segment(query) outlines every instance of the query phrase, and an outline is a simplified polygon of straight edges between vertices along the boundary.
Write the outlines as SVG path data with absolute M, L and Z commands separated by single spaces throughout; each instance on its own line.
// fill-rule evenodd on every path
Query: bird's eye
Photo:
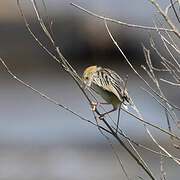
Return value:
M 90 78 L 86 76 L 85 79 L 88 80 Z

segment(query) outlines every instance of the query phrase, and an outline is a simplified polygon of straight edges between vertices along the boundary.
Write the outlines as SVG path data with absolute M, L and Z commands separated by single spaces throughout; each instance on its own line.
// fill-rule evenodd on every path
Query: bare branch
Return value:
M 172 30 L 173 28 L 175 34 L 179 39 L 180 37 L 180 33 L 176 27 L 171 21 L 167 14 L 162 10 L 160 6 L 157 2 L 156 0 L 147 0 L 149 1 L 154 5 L 165 20 L 171 28 Z
M 166 8 L 165 11 L 166 16 L 167 15 L 170 8 L 172 8 L 172 3 L 173 5 L 178 2 L 177 0 L 175 1 L 174 2 L 169 4 Z
M 171 85 L 180 87 L 180 84 L 179 83 L 175 83 L 164 79 L 162 77 L 160 80 L 167 83 Z
M 174 13 L 179 23 L 180 23 L 180 20 L 174 5 L 173 0 L 170 0 Z
M 137 28 L 147 30 L 156 30 L 156 28 L 152 27 L 137 25 L 133 24 L 129 24 L 118 20 L 113 19 L 99 15 L 92 12 L 74 3 L 70 3 L 71 5 L 79 9 L 84 12 L 97 18 L 102 20 L 111 22 L 115 23 L 129 27 Z M 173 32 L 175 31 L 171 29 L 167 29 L 161 28 L 161 31 L 166 31 Z

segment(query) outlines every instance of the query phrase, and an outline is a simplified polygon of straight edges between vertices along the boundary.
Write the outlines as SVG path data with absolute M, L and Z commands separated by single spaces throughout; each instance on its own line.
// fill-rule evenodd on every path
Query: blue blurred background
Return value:
M 126 179 L 108 143 L 98 130 L 97 128 L 79 119 L 68 112 L 47 101 L 11 78 L 2 65 L 0 65 L 0 179 L 19 179 L 60 179 L 64 180 L 69 179 L 83 179 L 87 180 L 92 179 Z M 129 67 L 110 39 L 105 29 L 103 22 L 80 11 L 70 5 L 70 1 L 46 0 L 49 14 L 53 21 L 52 27 L 57 44 L 64 55 L 69 61 L 81 76 L 83 71 L 87 66 L 95 64 L 111 68 L 118 72 L 122 77 L 129 76 L 127 86 L 132 97 L 141 111 L 145 119 L 164 128 L 167 128 L 164 111 L 155 101 L 139 87 L 146 87 L 135 75 Z M 60 68 L 56 62 L 43 51 L 31 36 L 27 30 L 20 15 L 15 1 L 7 0 L 2 0 L 0 3 L 0 55 L 15 74 L 20 78 L 42 92 L 55 99 L 59 102 L 90 119 L 94 119 L 87 102 L 72 79 Z M 121 20 L 128 23 L 153 26 L 152 17 L 156 10 L 148 1 L 119 1 L 97 0 L 85 1 L 72 1 L 78 4 L 101 15 Z M 140 65 L 144 63 L 144 59 L 141 42 L 150 47 L 148 43 L 149 33 L 144 31 L 109 23 L 110 28 L 118 42 L 132 63 L 143 76 L 147 79 L 146 74 L 140 69 Z M 152 147 L 152 143 L 146 134 L 142 124 L 125 113 L 121 113 L 121 128 L 134 140 Z M 38 25 L 30 2 L 23 1 L 22 5 L 32 29 L 35 33 L 44 43 L 47 47 L 51 49 L 50 44 Z M 113 141 L 118 153 L 129 173 L 135 179 L 140 176 L 147 178 L 136 164 L 117 143 Z M 157 177 L 160 177 L 160 157 L 139 149 Z M 174 89 L 172 94 L 165 86 L 165 92 L 174 103 L 178 105 L 179 101 L 179 92 Z M 171 179 L 177 179 L 178 173 L 177 167 L 174 163 L 170 162 L 168 177 Z M 158 139 L 165 143 L 167 148 L 170 146 L 166 142 L 167 137 L 150 128 L 155 135 L 158 135 Z M 43 9 L 42 4 L 40 6 L 47 23 L 47 17 Z M 159 66 L 158 59 L 154 58 L 154 63 Z M 117 113 L 113 113 L 111 117 L 116 118 Z M 167 5 L 168 1 L 164 1 L 163 6 Z M 166 160 L 164 163 L 166 168 L 167 163 Z

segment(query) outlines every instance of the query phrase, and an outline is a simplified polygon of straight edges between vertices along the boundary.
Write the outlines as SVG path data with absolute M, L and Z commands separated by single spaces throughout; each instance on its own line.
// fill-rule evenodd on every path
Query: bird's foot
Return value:
M 99 117 L 100 120 L 104 120 L 104 114 L 101 114 Z
M 94 111 L 95 111 L 98 104 L 97 102 L 91 102 L 91 107 L 92 105 L 91 110 Z

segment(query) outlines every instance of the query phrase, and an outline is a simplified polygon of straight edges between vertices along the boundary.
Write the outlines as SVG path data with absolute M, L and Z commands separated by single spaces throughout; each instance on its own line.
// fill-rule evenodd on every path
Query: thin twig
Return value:
M 162 180 L 166 180 L 166 174 L 164 170 L 163 164 L 164 160 L 163 162 L 163 157 L 161 155 L 160 166 L 160 179 Z
M 105 137 L 109 144 L 113 152 L 121 167 L 123 172 L 128 180 L 130 180 L 130 179 L 127 173 L 122 161 L 119 157 L 119 156 L 116 151 L 110 138 L 103 132 L 101 128 L 99 128 L 99 124 L 95 115 L 94 111 L 93 110 L 93 114 L 96 121 L 97 126 L 101 134 Z
M 85 118 L 81 115 L 72 110 L 65 106 L 61 104 L 55 100 L 46 95 L 38 90 L 34 88 L 30 85 L 26 83 L 22 80 L 12 73 L 12 72 L 8 67 L 4 61 L 3 61 L 1 57 L 0 60 L 3 65 L 6 69 L 7 71 L 11 76 L 13 78 L 23 85 L 31 90 L 36 93 L 40 95 L 40 97 L 44 98 L 50 102 L 51 102 L 56 105 L 71 113 L 76 116 L 82 120 L 86 121 L 92 124 L 93 125 L 97 126 L 96 124 L 90 120 L 86 118 Z M 110 134 L 112 133 L 103 127 L 102 126 L 98 126 L 100 128 L 108 133 L 110 133 Z
M 113 132 L 113 130 L 105 120 L 103 118 L 103 121 L 108 128 L 112 133 L 112 134 L 118 141 L 126 150 L 137 163 L 137 164 L 141 166 L 143 170 L 147 173 L 152 180 L 155 180 L 156 179 L 152 173 L 152 172 L 148 170 L 150 169 L 147 169 L 135 155 L 130 151 L 124 143 L 115 132 L 114 130 Z
M 171 3 L 166 7 L 165 12 L 166 16 L 167 15 L 169 10 L 172 6 L 172 3 Z M 173 2 L 173 5 L 178 2 L 177 0 Z
M 150 92 L 146 89 L 144 88 L 140 88 L 142 89 L 147 93 L 150 95 L 151 95 L 152 98 L 156 100 L 155 101 L 159 104 L 161 105 L 159 106 L 162 106 L 168 113 L 172 119 L 172 120 L 176 121 L 175 120 L 169 109 L 161 102 Z
M 37 6 L 35 0 L 31 0 L 31 1 L 33 5 L 33 7 L 36 13 L 36 15 L 41 26 L 41 27 L 46 35 L 49 39 L 53 46 L 56 52 L 61 60 L 61 63 L 64 64 L 67 69 L 65 69 L 71 76 L 79 87 L 85 96 L 88 100 L 91 105 L 91 102 L 89 98 L 85 92 L 81 85 L 74 75 L 73 73 L 75 72 L 74 70 L 65 58 L 64 58 L 59 49 L 56 45 L 53 39 L 47 29 L 44 23 L 42 18 L 41 17 Z M 150 178 L 151 176 L 154 177 L 150 174 L 153 174 L 147 170 L 144 166 L 133 154 L 126 146 L 124 143 L 121 143 L 120 139 L 116 137 L 115 137 L 120 143 L 127 151 L 136 161 L 147 173 L 149 173 Z M 110 126 L 107 126 L 108 123 L 104 120 L 103 121 L 109 129 Z M 99 114 L 99 113 L 96 109 L 96 113 Z M 152 179 L 154 179 L 153 177 Z
M 147 121 L 139 117 L 138 117 L 134 114 L 130 112 L 123 108 L 122 109 L 123 111 L 127 113 L 133 117 L 134 117 L 138 120 L 148 125 L 150 125 L 150 126 L 155 128 L 165 133 L 166 134 L 170 135 L 168 136 L 173 136 L 175 139 L 180 140 L 180 137 L 172 133 L 171 133 L 165 129 L 162 128 Z
M 118 135 L 119 134 L 128 140 L 132 143 L 136 145 L 138 147 L 140 147 L 148 151 L 153 153 L 154 154 L 155 154 L 169 158 L 171 158 L 169 156 L 161 152 L 156 151 L 139 143 L 136 142 L 125 135 L 123 131 L 122 133 L 122 129 L 121 131 L 118 131 Z M 180 159 L 176 157 L 173 157 L 177 160 L 180 161 Z M 115 129 L 114 127 L 113 129 Z
M 154 5 L 165 20 L 171 28 L 172 29 L 174 30 L 174 34 L 179 38 L 180 38 L 180 33 L 176 27 L 172 22 L 168 16 L 165 12 L 165 11 L 162 10 L 160 6 L 157 2 L 156 0 L 147 0 L 149 1 Z
M 180 84 L 179 83 L 175 83 L 164 79 L 162 78 L 160 78 L 160 80 L 174 86 L 180 87 Z
M 173 0 L 170 0 L 174 13 L 179 23 L 180 23 L 180 20 L 174 5 Z
M 115 23 L 129 27 L 137 28 L 147 30 L 156 30 L 156 28 L 152 27 L 138 25 L 134 24 L 130 24 L 117 20 L 102 16 L 92 12 L 74 3 L 70 3 L 70 5 L 71 5 L 90 15 L 91 15 L 102 20 L 111 22 Z M 170 29 L 166 29 L 162 28 L 159 30 L 164 31 L 174 32 L 174 30 Z
M 164 100 L 166 100 L 166 102 L 168 102 L 165 98 L 160 95 L 153 89 L 152 88 L 145 80 L 136 70 L 132 65 L 124 53 L 115 40 L 112 35 L 107 25 L 106 21 L 105 20 L 105 25 L 109 35 L 113 42 L 116 46 L 127 62 L 131 68 L 140 79 L 150 88 L 153 92 Z M 172 135 L 178 139 L 180 140 L 180 137 L 178 137 L 175 135 L 171 133 L 170 133 L 167 131 L 146 121 L 145 121 L 142 119 L 133 114 L 126 110 L 122 108 L 124 111 L 135 117 L 141 121 L 146 123 L 147 124 L 151 125 L 151 126 L 156 128 L 160 130 L 162 130 L 162 132 L 164 132 L 170 135 Z

